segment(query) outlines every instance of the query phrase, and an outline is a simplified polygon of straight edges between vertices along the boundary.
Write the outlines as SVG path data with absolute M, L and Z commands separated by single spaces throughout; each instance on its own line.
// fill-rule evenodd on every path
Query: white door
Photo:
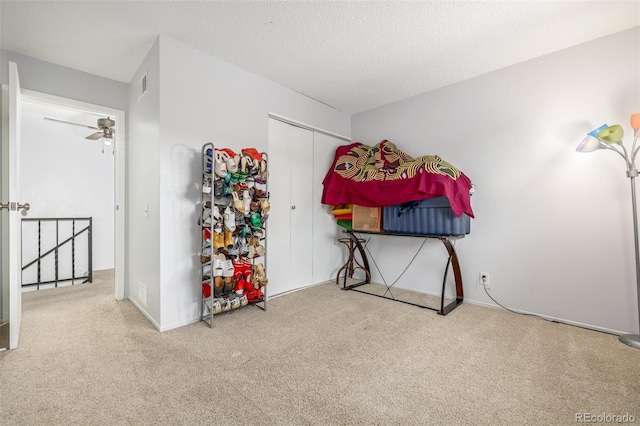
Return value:
M 18 191 L 18 177 L 20 126 L 20 88 L 17 67 L 15 63 L 9 62 L 9 84 L 7 90 L 3 89 L 2 177 L 2 278 L 2 288 L 7 290 L 9 302 L 8 306 L 9 314 L 9 348 L 14 349 L 18 347 L 21 317 L 21 266 L 20 262 L 21 250 L 21 220 L 20 213 L 24 206 L 20 199 Z
M 313 167 L 313 133 L 305 129 L 289 125 L 274 119 L 269 119 L 269 172 L 268 189 L 270 193 L 271 208 L 267 224 L 267 272 L 269 280 L 268 294 L 275 295 L 312 284 L 312 207 L 313 193 L 312 189 Z
M 333 217 L 329 212 L 327 206 L 321 204 L 322 181 L 333 161 L 336 147 L 349 142 L 345 139 L 269 118 L 269 191 L 271 195 L 271 211 L 267 223 L 268 229 L 267 262 L 269 282 L 268 294 L 274 295 L 334 279 L 337 272 L 344 262 L 342 249 L 335 240 L 341 235 Z

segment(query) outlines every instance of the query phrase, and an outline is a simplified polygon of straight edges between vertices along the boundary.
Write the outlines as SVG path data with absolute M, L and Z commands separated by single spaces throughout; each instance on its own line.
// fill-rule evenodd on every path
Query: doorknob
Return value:
M 19 203 L 17 204 L 17 208 L 18 210 L 22 209 L 26 211 L 30 210 L 30 204 L 28 203 L 21 204 Z
M 0 203 L 0 210 L 1 212 L 4 208 L 5 209 L 9 210 L 9 203 L 7 202 L 6 204 Z
M 295 204 L 294 206 L 293 204 L 291 207 L 292 210 L 295 210 L 296 208 Z

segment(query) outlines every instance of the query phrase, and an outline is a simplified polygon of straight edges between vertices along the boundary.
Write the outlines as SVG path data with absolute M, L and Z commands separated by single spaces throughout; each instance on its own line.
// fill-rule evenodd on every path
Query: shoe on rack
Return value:
M 243 307 L 247 305 L 248 304 L 248 300 L 247 296 L 243 294 L 243 295 L 238 296 L 239 300 L 240 298 L 240 306 Z
M 203 231 L 203 238 L 206 242 L 211 243 L 211 230 L 207 228 L 204 228 Z
M 214 183 L 214 193 L 215 197 L 221 197 L 223 194 L 223 181 L 220 179 L 216 179 Z M 210 193 L 212 191 L 208 190 L 210 191 L 206 193 Z
M 202 283 L 202 293 L 205 298 L 209 298 L 211 295 L 211 287 L 209 283 Z
M 200 255 L 200 259 L 202 265 L 211 261 L 211 247 L 204 247 L 201 252 Z
M 219 205 L 214 205 L 211 214 L 213 220 L 217 222 L 222 220 L 222 215 L 220 214 L 220 210 L 218 206 Z
M 227 312 L 231 310 L 232 309 L 231 305 L 227 299 L 225 298 L 218 298 L 219 302 L 221 305 L 221 311 L 223 312 Z
M 215 315 L 220 313 L 221 311 L 221 306 L 218 300 L 211 298 L 213 299 L 206 300 L 205 303 L 206 308 Z
M 261 197 L 263 198 L 259 198 L 259 202 L 261 210 L 268 213 L 270 210 L 270 204 L 267 197 Z
M 224 242 L 224 236 L 222 233 L 218 232 L 214 232 L 214 248 L 217 252 L 217 250 L 225 247 Z
M 251 289 L 247 292 L 245 292 L 246 295 L 249 303 L 255 303 L 264 300 L 264 295 L 261 289 L 256 289 L 251 286 L 247 286 Z
M 224 244 L 228 250 L 230 250 L 234 247 L 234 243 L 233 236 L 232 232 L 226 229 L 224 231 Z
M 214 254 L 212 263 L 213 273 L 214 277 L 222 277 L 224 274 L 225 262 L 226 260 L 223 254 Z
M 257 177 L 253 179 L 255 182 L 254 187 L 256 191 L 256 196 L 261 196 L 266 194 L 267 190 L 266 181 L 260 178 Z
M 223 161 L 224 161 L 226 166 L 226 170 L 231 173 L 236 173 L 238 169 L 238 167 L 233 157 L 229 155 L 229 153 L 223 150 L 221 150 L 221 157 Z
M 258 161 L 258 162 L 262 161 L 263 157 L 263 153 L 262 155 L 256 148 L 251 147 L 249 148 L 243 148 L 241 151 L 242 154 L 246 154 L 250 156 L 251 156 L 251 158 Z
M 265 234 L 265 233 L 264 229 L 260 228 L 252 228 L 252 235 L 260 239 L 264 238 Z
M 221 194 L 222 196 L 231 195 L 233 192 L 233 184 L 229 183 L 221 182 L 222 187 Z
M 253 166 L 253 158 L 249 155 L 242 153 L 240 156 L 240 171 L 245 174 L 249 175 L 249 171 L 252 166 Z
M 218 299 L 212 299 L 210 308 L 209 306 L 208 306 L 213 312 L 214 315 L 219 314 L 221 311 L 221 305 Z
M 233 279 L 235 272 L 235 270 L 233 262 L 231 259 L 226 259 L 225 260 L 224 255 L 218 255 L 222 257 L 222 275 L 223 277 Z
M 232 259 L 232 263 L 234 268 L 234 272 L 233 276 L 236 282 L 236 284 L 234 287 L 234 291 L 236 291 L 236 287 L 238 286 L 238 282 L 243 276 L 243 264 L 241 259 L 240 258 Z
M 255 243 L 255 237 L 251 236 L 248 239 L 248 249 L 247 256 L 248 258 L 252 258 L 257 257 Z
M 268 159 L 266 154 L 262 154 L 262 159 L 260 162 L 260 170 L 259 177 L 265 180 L 268 178 L 268 165 L 267 163 Z
M 205 207 L 202 211 L 201 215 L 198 219 L 198 224 L 204 226 L 210 227 L 212 219 L 211 218 L 211 211 L 210 209 Z
M 238 295 L 242 295 L 245 291 L 246 286 L 246 282 L 244 278 L 241 276 L 240 278 L 236 280 L 234 287 L 234 292 Z
M 248 190 L 244 190 L 242 193 L 242 199 L 244 207 L 244 213 L 248 215 L 251 211 L 251 197 Z
M 231 293 L 227 298 L 227 302 L 231 305 L 231 310 L 241 307 L 241 303 L 240 299 L 235 293 Z
M 204 181 L 202 187 L 202 193 L 205 194 L 211 194 L 212 190 L 211 182 L 210 177 L 209 179 Z
M 232 194 L 233 198 L 233 206 L 236 211 L 242 214 L 246 213 L 245 212 L 244 205 L 244 201 L 239 198 L 239 194 L 237 192 L 233 192 Z
M 225 178 L 227 174 L 227 166 L 225 161 L 223 157 L 223 152 L 218 150 L 215 150 L 215 165 L 214 169 L 216 175 L 222 178 Z
M 245 236 L 241 234 L 238 238 L 238 247 L 239 255 L 242 256 L 247 256 L 249 252 L 249 246 L 247 245 L 247 241 Z
M 253 227 L 257 228 L 261 228 L 262 226 L 262 221 L 261 214 L 258 212 L 251 212 L 250 217 L 251 223 Z
M 236 222 L 235 214 L 232 209 L 231 210 L 228 206 L 225 208 L 224 215 L 224 225 L 228 230 L 232 232 L 236 230 L 236 225 L 235 220 Z
M 265 269 L 263 264 L 259 263 L 254 266 L 253 271 L 253 276 L 254 288 L 256 283 L 257 283 L 259 287 L 263 287 L 267 285 L 268 284 L 268 280 L 266 277 Z
M 233 277 L 224 277 L 223 294 L 226 295 L 233 293 L 234 286 L 234 282 Z
M 253 242 L 254 249 L 256 254 L 254 257 L 257 257 L 264 256 L 264 247 L 260 242 L 260 238 L 256 237 L 251 237 L 254 239 Z
M 215 277 L 214 280 L 214 296 L 217 297 L 221 296 L 223 292 L 224 285 L 224 281 L 222 277 Z

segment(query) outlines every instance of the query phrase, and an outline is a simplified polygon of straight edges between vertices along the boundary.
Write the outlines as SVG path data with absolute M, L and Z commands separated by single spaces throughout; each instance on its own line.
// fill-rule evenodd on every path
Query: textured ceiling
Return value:
M 0 47 L 18 53 L 128 83 L 158 34 L 163 34 L 343 111 L 354 114 L 604 36 L 640 25 L 640 1 L 373 1 L 230 1 L 16 1 L 0 0 Z

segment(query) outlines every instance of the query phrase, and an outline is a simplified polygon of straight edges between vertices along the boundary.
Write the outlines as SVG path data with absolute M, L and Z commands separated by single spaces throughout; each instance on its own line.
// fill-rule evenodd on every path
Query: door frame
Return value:
M 114 252 L 115 280 L 115 300 L 124 300 L 126 293 L 126 284 L 125 280 L 126 274 L 126 192 L 126 122 L 125 111 L 117 109 L 75 100 L 26 89 L 21 90 L 23 100 L 48 104 L 55 106 L 77 110 L 89 113 L 99 114 L 113 117 L 116 121 L 114 151 L 114 198 L 115 204 L 114 221 Z

